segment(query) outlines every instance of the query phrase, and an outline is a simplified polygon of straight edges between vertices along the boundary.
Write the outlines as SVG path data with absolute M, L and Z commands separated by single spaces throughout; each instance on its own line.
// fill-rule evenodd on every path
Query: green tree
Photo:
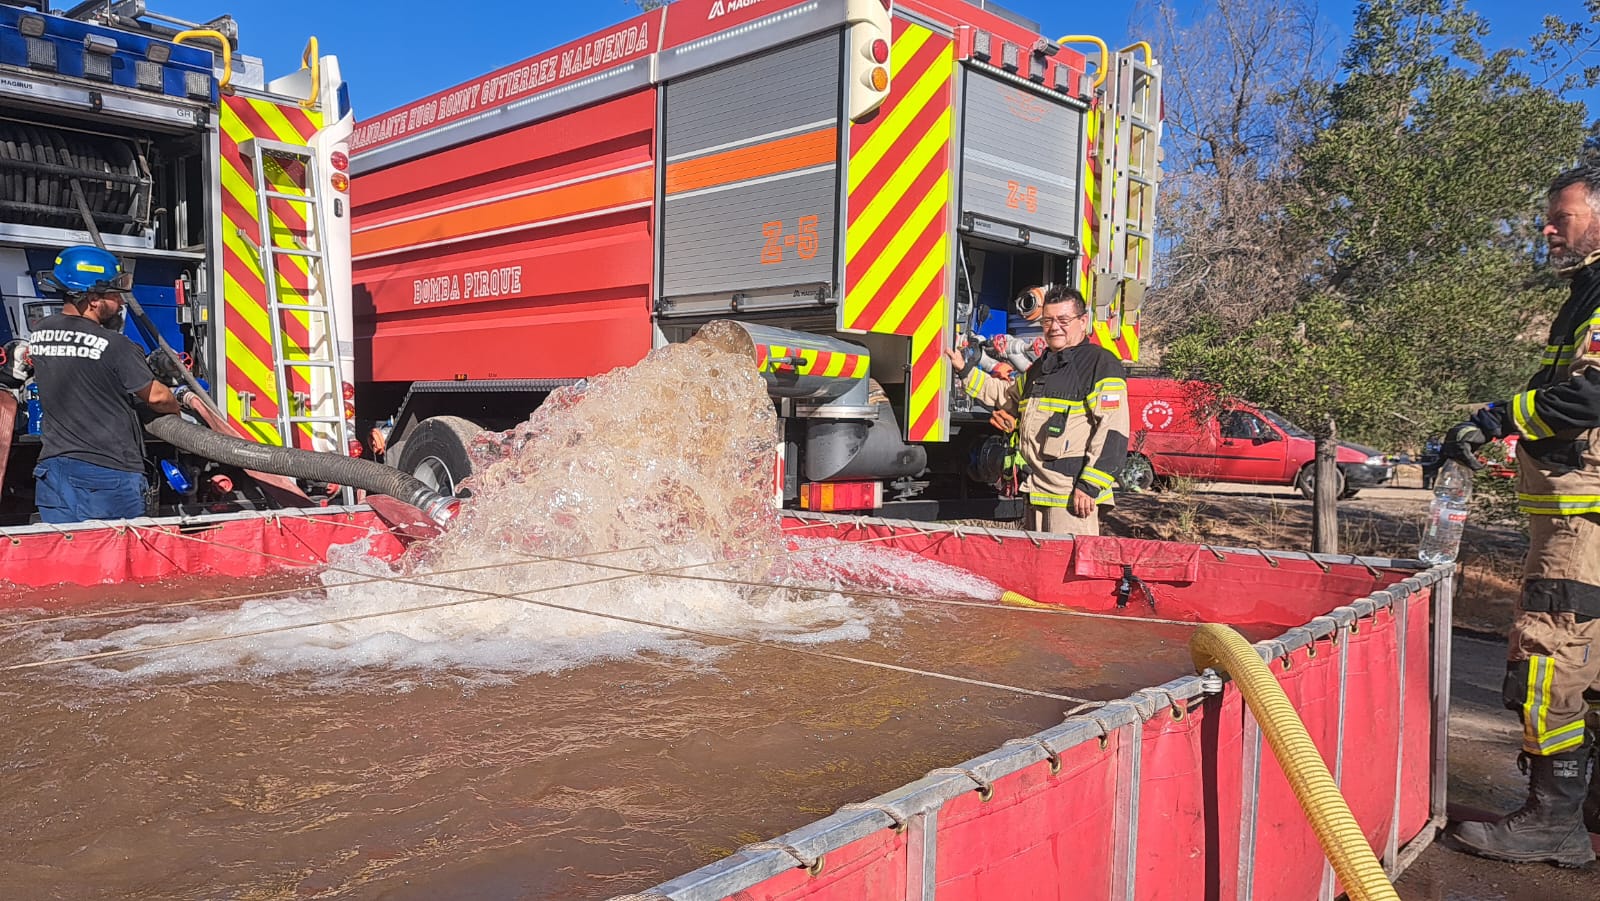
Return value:
M 1298 421 L 1318 437 L 1314 550 L 1336 551 L 1334 450 L 1341 430 L 1375 441 L 1417 440 L 1459 415 L 1462 404 L 1505 397 L 1535 360 L 1540 328 L 1559 299 L 1559 287 L 1531 265 L 1539 254 L 1535 219 L 1550 177 L 1577 158 L 1584 139 L 1583 106 L 1564 97 L 1579 82 L 1532 78 L 1526 49 L 1485 50 L 1487 23 L 1461 0 L 1375 0 L 1358 7 L 1355 27 L 1334 86 L 1301 85 L 1301 103 L 1319 112 L 1317 126 L 1293 155 L 1296 190 L 1282 195 L 1291 230 L 1314 254 L 1305 278 L 1283 285 L 1283 307 L 1238 330 L 1202 323 L 1177 340 L 1164 357 L 1170 368 L 1219 382 Z M 1584 33 L 1549 23 L 1532 47 L 1577 49 Z

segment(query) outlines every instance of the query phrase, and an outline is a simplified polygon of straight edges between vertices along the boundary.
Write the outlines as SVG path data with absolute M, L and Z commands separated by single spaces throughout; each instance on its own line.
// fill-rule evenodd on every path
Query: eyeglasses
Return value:
M 1042 317 L 1039 321 L 1042 327 L 1053 323 L 1059 326 L 1064 327 L 1077 320 L 1085 318 L 1088 314 L 1086 313 L 1075 316 L 1063 317 Z

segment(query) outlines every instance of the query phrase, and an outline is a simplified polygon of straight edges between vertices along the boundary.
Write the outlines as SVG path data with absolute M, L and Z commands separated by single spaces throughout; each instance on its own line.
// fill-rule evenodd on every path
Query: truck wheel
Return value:
M 1295 486 L 1306 500 L 1313 500 L 1315 493 L 1315 462 L 1304 465 L 1296 476 Z M 1344 497 L 1346 492 L 1344 474 L 1336 470 L 1335 494 L 1340 497 Z
M 1130 454 L 1123 469 L 1118 475 L 1118 481 L 1123 489 L 1136 493 L 1152 491 L 1156 487 L 1157 477 L 1152 464 L 1148 458 L 1140 454 Z
M 402 440 L 395 467 L 411 475 L 447 497 L 455 495 L 459 486 L 472 472 L 467 447 L 483 429 L 470 421 L 455 416 L 438 416 L 425 419 Z

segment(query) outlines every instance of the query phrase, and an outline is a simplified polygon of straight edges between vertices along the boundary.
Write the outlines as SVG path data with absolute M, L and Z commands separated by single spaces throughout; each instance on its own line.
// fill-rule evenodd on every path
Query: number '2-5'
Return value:
M 1016 181 L 1007 181 L 1007 207 L 1013 209 L 1025 209 L 1030 213 L 1036 213 L 1038 209 L 1038 186 L 1024 185 Z

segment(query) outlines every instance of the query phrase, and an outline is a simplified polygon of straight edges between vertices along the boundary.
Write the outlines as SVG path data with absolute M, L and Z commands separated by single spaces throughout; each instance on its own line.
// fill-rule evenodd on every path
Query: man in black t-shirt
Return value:
M 130 286 L 114 256 L 94 246 L 66 248 L 56 260 L 55 280 L 67 295 L 61 312 L 42 320 L 30 334 L 29 348 L 43 411 L 41 456 L 35 471 L 37 507 L 44 523 L 70 523 L 93 519 L 125 519 L 145 515 L 145 476 L 142 429 L 134 405 L 135 399 L 159 414 L 180 412 L 180 400 L 154 376 L 137 346 L 119 331 L 125 290 Z

